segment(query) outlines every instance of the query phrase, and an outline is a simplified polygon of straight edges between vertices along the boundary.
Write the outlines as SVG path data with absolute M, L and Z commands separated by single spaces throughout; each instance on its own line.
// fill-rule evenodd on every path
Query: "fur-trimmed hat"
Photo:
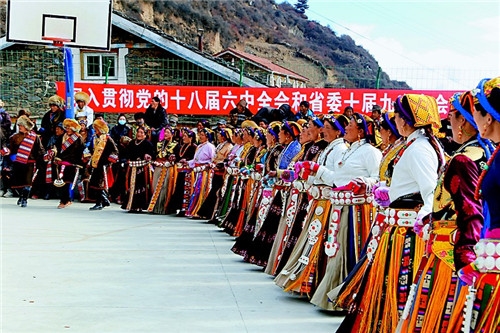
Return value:
M 67 118 L 63 121 L 63 124 L 64 128 L 68 128 L 74 131 L 75 132 L 79 132 L 81 128 L 81 127 L 78 122 L 75 119 Z
M 28 130 L 29 131 L 30 131 L 34 128 L 34 124 L 27 116 L 23 115 L 17 119 L 17 124 L 18 126 L 22 126 Z
M 300 126 L 297 122 L 291 121 L 285 121 L 282 125 L 281 130 L 289 133 L 293 138 L 297 138 L 300 134 L 302 130 L 302 126 Z
M 218 130 L 222 137 L 223 136 L 228 142 L 233 143 L 233 131 L 231 129 L 227 128 L 223 128 L 219 130 Z
M 309 122 L 305 119 L 299 119 L 295 122 L 297 122 L 297 124 L 301 126 L 302 127 L 303 127 Z
M 93 128 L 101 134 L 108 134 L 109 130 L 109 128 L 106 122 L 100 119 L 96 119 L 93 123 Z
M 259 127 L 253 120 L 246 120 L 242 122 L 241 127 L 242 128 L 249 127 L 255 129 Z
M 82 91 L 75 93 L 74 98 L 75 102 L 82 101 L 87 105 L 88 104 L 90 100 L 90 96 L 86 93 Z
M 49 108 L 51 104 L 53 104 L 57 106 L 62 109 L 63 107 L 64 109 L 65 101 L 62 97 L 61 97 L 57 95 L 52 95 L 48 100 L 48 102 Z

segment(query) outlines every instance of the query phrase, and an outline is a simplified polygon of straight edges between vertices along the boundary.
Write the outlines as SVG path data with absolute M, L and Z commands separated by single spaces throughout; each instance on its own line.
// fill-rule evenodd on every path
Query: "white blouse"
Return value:
M 335 165 L 339 162 L 344 151 L 346 151 L 348 148 L 343 138 L 338 138 L 329 143 L 329 144 L 320 154 L 318 158 L 318 163 L 320 166 L 316 174 L 312 180 L 312 184 L 323 184 L 332 186 L 334 184 L 333 173 L 335 169 Z
M 419 212 L 420 217 L 428 214 L 432 211 L 434 192 L 437 185 L 438 177 L 438 159 L 435 151 L 421 129 L 416 131 L 409 135 L 405 142 L 408 142 L 415 138 L 414 142 L 406 148 L 398 162 L 394 167 L 389 193 L 390 201 L 392 202 L 405 195 L 416 193 L 420 193 L 424 202 L 424 205 Z
M 339 163 L 337 163 L 335 171 L 335 184 L 337 187 L 346 185 L 355 178 L 363 178 L 363 181 L 368 184 L 375 184 L 379 179 L 379 169 L 382 156 L 380 150 L 367 143 L 365 139 L 362 139 L 353 143 L 343 154 Z

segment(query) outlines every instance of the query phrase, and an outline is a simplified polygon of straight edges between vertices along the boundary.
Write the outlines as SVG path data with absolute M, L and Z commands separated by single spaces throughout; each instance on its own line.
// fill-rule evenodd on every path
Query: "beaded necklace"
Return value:
M 181 148 L 179 152 L 179 157 L 183 157 L 187 150 L 191 145 L 191 143 L 187 144 L 184 144 Z
M 479 177 L 474 195 L 474 199 L 479 200 L 481 197 L 481 186 L 485 176 L 486 175 L 498 152 L 500 148 L 500 143 L 496 148 L 491 156 L 488 160 L 486 164 L 483 163 L 481 166 L 482 171 Z
M 354 144 L 349 147 L 348 149 L 343 152 L 343 155 L 341 161 L 337 163 L 339 167 L 343 167 L 343 166 L 349 157 L 358 149 L 366 143 L 367 142 L 363 139 L 361 139 L 365 142 L 358 141 L 354 143 L 360 143 L 355 148 L 351 150 L 351 149 Z
M 338 140 L 336 139 L 332 141 L 327 147 L 320 155 L 318 159 L 318 164 L 322 165 L 326 165 L 327 158 L 329 154 L 333 151 L 334 148 L 340 144 L 344 144 L 343 138 L 342 140 Z

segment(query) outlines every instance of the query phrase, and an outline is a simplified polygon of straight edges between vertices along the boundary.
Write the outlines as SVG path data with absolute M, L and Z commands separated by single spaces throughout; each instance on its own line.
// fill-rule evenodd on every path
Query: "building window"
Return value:
M 95 79 L 102 80 L 106 78 L 106 72 L 109 79 L 117 79 L 117 55 L 115 54 L 107 53 L 103 54 L 99 53 L 84 53 L 84 79 Z

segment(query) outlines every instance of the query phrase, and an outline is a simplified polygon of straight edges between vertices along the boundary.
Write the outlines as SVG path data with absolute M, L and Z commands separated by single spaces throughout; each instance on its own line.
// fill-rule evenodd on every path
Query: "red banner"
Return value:
M 385 110 L 393 111 L 393 103 L 397 96 L 407 93 L 420 93 L 436 97 L 442 119 L 446 116 L 448 111 L 448 100 L 456 91 L 430 91 L 406 90 L 345 89 L 317 88 L 264 88 L 228 87 L 167 86 L 106 84 L 99 84 L 75 82 L 75 92 L 82 91 L 87 92 L 90 96 L 89 106 L 97 112 L 116 113 L 133 113 L 143 111 L 150 105 L 152 97 L 157 96 L 161 99 L 163 105 L 169 114 L 223 116 L 228 114 L 242 98 L 246 100 L 249 108 L 254 114 L 261 108 L 267 106 L 278 108 L 282 104 L 288 104 L 297 112 L 300 102 L 306 100 L 310 102 L 310 109 L 318 114 L 331 112 L 342 113 L 345 106 L 352 106 L 355 112 L 370 114 L 373 105 L 378 104 Z M 64 82 L 57 82 L 57 91 L 59 95 L 64 96 Z

